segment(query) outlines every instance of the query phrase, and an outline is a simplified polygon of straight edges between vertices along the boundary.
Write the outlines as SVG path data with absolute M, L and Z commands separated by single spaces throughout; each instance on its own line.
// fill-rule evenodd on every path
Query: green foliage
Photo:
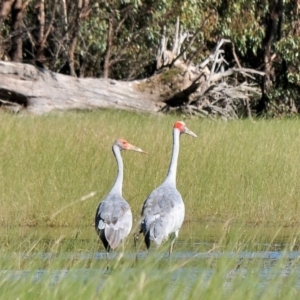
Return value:
M 291 83 L 300 86 L 300 75 L 298 69 L 299 71 L 300 63 L 300 58 L 299 54 L 300 50 L 300 37 L 288 36 L 282 39 L 277 43 L 276 44 L 276 49 L 279 56 L 282 57 L 287 65 L 287 80 Z
M 165 25 L 167 32 L 169 50 L 172 46 L 176 20 L 179 16 L 182 30 L 187 31 L 192 35 L 201 28 L 195 39 L 192 47 L 187 50 L 186 57 L 193 57 L 194 63 L 198 63 L 208 56 L 220 38 L 229 38 L 234 43 L 236 52 L 242 66 L 263 70 L 266 66 L 266 45 L 271 42 L 269 54 L 272 58 L 271 65 L 270 83 L 265 94 L 270 104 L 266 107 L 269 109 L 286 98 L 290 101 L 294 101 L 297 109 L 299 105 L 299 71 L 300 65 L 299 54 L 299 10 L 296 2 L 291 0 L 284 1 L 250 0 L 227 1 L 223 0 L 197 1 L 193 0 L 185 1 L 166 0 L 162 1 L 153 0 L 149 1 L 128 0 L 118 1 L 105 1 L 91 0 L 89 6 L 90 10 L 86 17 L 81 19 L 79 36 L 77 42 L 75 57 L 77 71 L 81 71 L 81 76 L 103 77 L 104 58 L 107 53 L 108 19 L 113 21 L 113 37 L 110 49 L 109 67 L 109 77 L 124 80 L 149 77 L 155 69 L 155 59 L 160 42 L 162 29 Z M 64 22 L 63 5 L 54 5 L 54 1 L 45 1 L 46 30 L 50 23 L 54 12 L 54 22 L 46 43 L 46 59 L 45 66 L 54 71 L 66 72 L 68 51 L 72 31 L 76 23 L 77 1 L 66 0 L 67 16 L 67 26 Z M 24 60 L 29 61 L 34 58 L 38 32 L 36 19 L 38 14 L 39 0 L 31 1 L 23 17 L 25 26 L 30 34 L 22 34 L 23 40 Z M 2 41 L 1 57 L 7 57 L 9 52 L 9 40 L 12 36 L 9 17 L 4 23 L 1 29 Z M 233 58 L 230 46 L 224 48 L 224 54 L 230 66 L 237 64 Z M 283 19 L 276 21 L 280 8 L 282 2 Z M 274 20 L 275 32 L 270 36 Z M 187 39 L 182 49 L 189 43 Z M 290 114 L 291 108 L 286 109 Z
M 247 51 L 252 51 L 255 56 L 257 54 L 257 50 L 262 47 L 262 41 L 265 35 L 264 21 L 265 15 L 268 11 L 268 1 L 244 0 L 232 1 L 226 2 L 220 1 L 219 6 L 219 18 L 218 27 L 219 33 L 222 37 L 230 38 L 237 48 L 240 53 L 244 56 L 246 55 Z

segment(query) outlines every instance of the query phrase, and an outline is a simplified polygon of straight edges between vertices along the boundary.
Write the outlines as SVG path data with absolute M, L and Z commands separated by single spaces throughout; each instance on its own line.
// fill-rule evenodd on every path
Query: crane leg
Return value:
M 171 242 L 169 250 L 169 257 L 170 259 L 173 249 L 173 247 L 175 240 L 174 238 Z
M 178 232 L 177 230 L 171 238 L 171 242 L 169 250 L 169 258 L 170 258 L 172 253 L 175 240 L 178 238 Z
M 137 240 L 139 239 L 139 235 L 143 232 L 142 231 L 141 229 L 140 231 L 135 233 L 134 236 L 134 245 L 136 253 L 135 260 L 137 263 L 138 259 L 138 252 L 139 248 L 138 250 Z
M 109 254 L 110 253 L 106 252 L 106 269 L 108 272 L 109 268 Z
M 141 232 L 140 230 L 138 233 L 137 231 L 134 235 L 134 245 L 137 250 L 137 240 L 139 239 L 139 235 Z
M 138 252 L 137 241 L 139 237 L 139 233 L 140 232 L 134 234 L 134 245 L 136 254 L 135 256 L 135 260 L 137 263 L 138 259 Z
M 109 254 L 110 249 L 111 249 L 109 245 L 108 245 L 107 249 L 105 250 L 107 250 L 106 253 L 106 261 L 107 263 L 106 268 L 108 272 L 109 269 L 109 265 L 110 261 Z

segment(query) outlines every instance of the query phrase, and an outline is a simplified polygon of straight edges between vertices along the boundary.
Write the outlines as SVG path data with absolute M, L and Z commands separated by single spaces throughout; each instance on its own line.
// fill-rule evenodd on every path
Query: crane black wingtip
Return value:
M 150 232 L 148 231 L 145 236 L 145 243 L 148 250 L 150 247 L 151 242 L 150 241 Z

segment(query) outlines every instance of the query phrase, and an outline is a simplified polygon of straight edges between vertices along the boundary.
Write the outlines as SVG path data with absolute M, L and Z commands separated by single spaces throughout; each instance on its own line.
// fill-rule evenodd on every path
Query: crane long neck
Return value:
M 117 193 L 122 196 L 123 175 L 123 160 L 122 160 L 120 148 L 116 145 L 113 145 L 112 150 L 116 159 L 117 163 L 118 170 L 117 177 L 113 186 L 110 193 Z
M 173 148 L 171 160 L 169 168 L 166 179 L 167 182 L 172 183 L 176 186 L 176 180 L 177 166 L 179 151 L 179 143 L 180 133 L 178 129 L 174 128 L 173 131 Z

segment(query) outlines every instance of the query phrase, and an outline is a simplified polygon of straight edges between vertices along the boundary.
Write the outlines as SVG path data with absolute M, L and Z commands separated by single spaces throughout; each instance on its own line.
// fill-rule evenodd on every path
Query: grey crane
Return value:
M 150 194 L 144 203 L 141 214 L 141 223 L 140 232 L 135 235 L 135 244 L 138 237 L 138 234 L 143 233 L 146 246 L 148 250 L 152 241 L 159 245 L 165 240 L 171 237 L 171 242 L 169 250 L 169 257 L 171 254 L 175 240 L 178 236 L 178 234 L 184 220 L 185 210 L 185 206 L 181 196 L 176 187 L 176 182 L 177 164 L 179 152 L 179 138 L 181 134 L 185 133 L 197 138 L 197 135 L 187 128 L 184 122 L 178 121 L 174 124 L 173 131 L 173 149 L 171 161 L 167 175 L 163 183 Z
M 96 212 L 95 219 L 95 229 L 103 244 L 106 250 L 106 255 L 108 259 L 109 250 L 117 248 L 130 232 L 132 227 L 132 213 L 129 205 L 126 200 L 122 196 L 123 174 L 123 162 L 121 154 L 121 150 L 131 150 L 143 153 L 147 153 L 146 152 L 122 139 L 117 139 L 112 147 L 112 150 L 117 162 L 118 172 L 115 182 L 111 190 L 99 205 Z

